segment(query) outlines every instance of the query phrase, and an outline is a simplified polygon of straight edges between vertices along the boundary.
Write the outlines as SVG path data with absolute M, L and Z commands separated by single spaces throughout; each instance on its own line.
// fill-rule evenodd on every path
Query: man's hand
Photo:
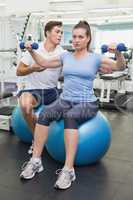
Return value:
M 32 42 L 30 41 L 26 41 L 25 44 L 25 48 L 30 52 L 34 51 L 33 50 L 31 44 L 32 46 Z

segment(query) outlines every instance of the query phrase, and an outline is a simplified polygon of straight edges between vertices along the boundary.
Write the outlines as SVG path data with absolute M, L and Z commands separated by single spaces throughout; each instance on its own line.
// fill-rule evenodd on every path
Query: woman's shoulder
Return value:
M 104 55 L 99 54 L 101 53 L 94 52 L 90 52 L 89 51 L 88 56 L 90 55 L 94 58 L 96 59 L 100 59 L 101 60 L 103 56 Z
M 96 52 L 90 51 L 87 53 L 93 56 L 101 56 L 101 54 Z

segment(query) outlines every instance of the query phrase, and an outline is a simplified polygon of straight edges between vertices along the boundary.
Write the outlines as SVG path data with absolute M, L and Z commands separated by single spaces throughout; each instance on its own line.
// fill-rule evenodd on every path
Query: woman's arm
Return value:
M 116 46 L 112 46 L 109 48 L 109 52 L 114 53 L 115 53 L 116 59 L 116 60 L 111 59 L 107 57 L 103 57 L 102 60 L 101 65 L 101 69 L 103 68 L 109 70 L 107 69 L 112 70 L 124 70 L 126 67 L 126 61 L 123 54 L 117 50 L 116 51 Z

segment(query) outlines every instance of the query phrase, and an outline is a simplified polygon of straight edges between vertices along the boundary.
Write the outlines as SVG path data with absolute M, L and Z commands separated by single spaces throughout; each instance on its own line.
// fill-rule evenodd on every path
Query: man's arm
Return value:
M 51 59 L 46 59 L 42 56 L 38 54 L 35 50 L 32 49 L 31 44 L 30 42 L 26 42 L 25 46 L 28 51 L 34 60 L 37 64 L 46 68 L 55 68 L 60 67 L 62 66 L 60 58 L 56 58 L 58 57 Z
M 39 72 L 44 70 L 44 67 L 41 66 L 37 64 L 36 63 L 31 65 L 32 66 L 29 66 L 20 61 L 20 62 L 17 67 L 16 75 L 19 76 L 24 76 L 30 74 L 34 72 Z
M 63 66 L 62 65 L 60 59 L 58 57 L 51 59 L 46 59 L 42 56 L 38 54 L 35 50 L 31 50 L 29 51 L 32 57 L 38 65 L 40 65 L 44 67 L 45 68 L 55 68 Z

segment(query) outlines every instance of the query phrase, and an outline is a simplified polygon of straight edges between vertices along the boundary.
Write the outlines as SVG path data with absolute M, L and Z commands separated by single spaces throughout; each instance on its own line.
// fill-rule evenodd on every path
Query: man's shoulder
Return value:
M 56 50 L 61 52 L 62 53 L 65 51 L 63 47 L 61 45 L 57 45 L 55 49 Z

